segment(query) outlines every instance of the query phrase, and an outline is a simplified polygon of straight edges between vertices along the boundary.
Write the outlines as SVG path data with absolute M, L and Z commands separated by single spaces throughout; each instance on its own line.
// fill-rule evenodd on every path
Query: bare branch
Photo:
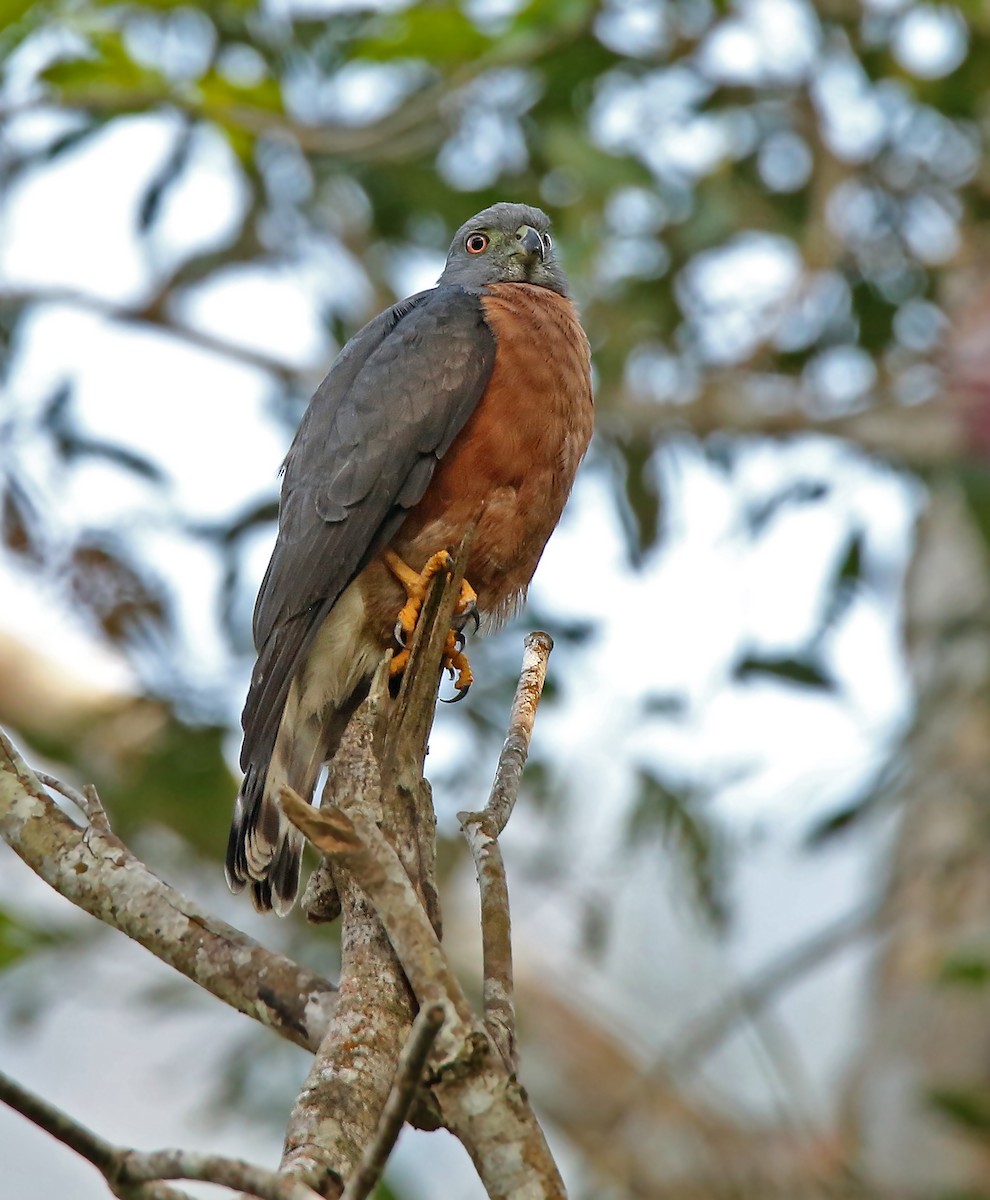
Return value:
M 242 1191 L 261 1200 L 317 1200 L 314 1193 L 302 1184 L 239 1160 L 175 1150 L 166 1150 L 147 1153 L 116 1146 L 104 1140 L 61 1110 L 24 1088 L 0 1071 L 0 1100 L 90 1162 L 101 1172 L 116 1196 L 138 1191 L 143 1200 L 188 1200 L 186 1194 L 160 1184 L 164 1180 L 199 1180 Z
M 0 1071 L 0 1100 L 5 1104 L 63 1143 L 92 1164 L 106 1176 L 113 1166 L 119 1153 L 118 1148 L 107 1142 L 56 1107 L 32 1093 Z
M 400 1057 L 395 1080 L 373 1141 L 367 1146 L 356 1171 L 347 1184 L 341 1200 L 364 1200 L 371 1192 L 382 1173 L 422 1082 L 426 1060 L 443 1022 L 444 1014 L 441 1006 L 436 1005 L 419 1010 L 412 1031 Z
M 422 763 L 435 707 L 441 655 L 460 583 L 457 568 L 450 579 L 437 575 L 425 599 L 397 701 L 389 699 L 388 662 L 383 662 L 332 763 L 319 813 L 288 792 L 281 797 L 286 811 L 310 831 L 325 834 L 336 853 L 326 857 L 307 890 L 307 904 L 318 902 L 320 918 L 337 891 L 342 911 L 342 958 L 340 1004 L 288 1123 L 282 1166 L 332 1197 L 339 1195 L 375 1134 L 417 1009 L 409 982 L 376 911 L 352 866 L 360 858 L 376 869 L 361 835 L 383 843 L 386 873 L 398 895 L 396 906 L 414 926 L 428 952 L 438 951 L 439 908 L 434 881 L 435 824 L 429 787 L 422 777 Z M 416 1120 L 436 1128 L 439 1117 L 420 1104 Z M 424 1007 L 447 998 L 441 982 L 422 1002 Z M 433 961 L 450 974 L 441 953 Z M 462 1016 L 470 1018 L 467 1001 L 462 999 Z M 451 1006 L 447 1021 L 457 1016 Z
M 391 707 L 384 693 L 384 672 L 348 731 L 361 750 L 346 742 L 335 758 L 319 812 L 284 790 L 282 808 L 333 865 L 333 877 L 341 886 L 345 957 L 339 1010 L 290 1123 L 282 1169 L 298 1170 L 327 1196 L 338 1196 L 347 1158 L 356 1170 L 354 1128 L 346 1128 L 328 1103 L 349 1067 L 351 1090 L 361 1088 L 359 1109 L 381 1113 L 365 1061 L 370 1053 L 383 1064 L 382 1040 L 400 1028 L 407 1037 L 406 1006 L 387 1013 L 387 1004 L 396 1005 L 395 978 L 407 981 L 422 1008 L 435 1005 L 443 1009 L 446 1021 L 437 1038 L 428 1090 L 437 1115 L 427 1108 L 426 1116 L 450 1129 L 465 1145 L 491 1198 L 509 1200 L 525 1195 L 537 1200 L 554 1200 L 565 1195 L 561 1178 L 525 1094 L 472 1011 L 441 946 L 427 906 L 432 894 L 433 817 L 428 784 L 422 779 L 422 764 L 435 703 L 439 661 L 463 569 L 463 551 L 439 598 L 435 584 L 422 610 L 403 689 Z M 507 782 L 496 792 L 507 820 L 514 756 L 521 772 L 533 716 L 520 710 L 507 751 Z M 342 1019 L 360 978 L 378 990 L 380 999 L 372 1014 L 365 1003 L 353 1022 Z M 386 931 L 388 954 L 383 956 L 379 939 Z M 364 1145 L 376 1134 L 373 1128 L 365 1134 Z M 544 639 L 544 668 L 550 639 Z
M 490 797 L 483 812 L 460 812 L 458 816 L 476 866 L 481 896 L 483 960 L 483 994 L 485 1025 L 507 1065 L 514 1066 L 516 1053 L 509 898 L 503 860 L 497 839 L 507 823 L 516 802 L 531 739 L 537 708 L 545 681 L 548 659 L 554 643 L 548 634 L 536 631 L 526 638 L 521 672 L 510 714 L 508 733 L 500 757 Z
M 81 790 L 75 788 L 52 776 L 40 771 L 35 771 L 37 778 L 47 787 L 59 793 L 72 802 L 88 820 L 91 826 L 108 835 L 112 834 L 108 816 L 93 785 L 85 785 Z
M 286 787 L 281 794 L 283 811 L 322 854 L 343 863 L 372 902 L 418 1002 L 423 1006 L 440 1006 L 445 1013 L 444 1044 L 457 1045 L 470 1034 L 472 1019 L 469 1004 L 446 958 L 439 941 L 403 865 L 377 826 L 351 818 L 339 808 L 314 809 Z
M 245 1193 L 260 1200 L 320 1200 L 318 1195 L 301 1181 L 282 1176 L 241 1160 L 174 1149 L 146 1153 L 130 1150 L 120 1151 L 119 1177 L 126 1186 L 156 1181 L 174 1179 L 207 1182 Z
M 325 1196 L 339 1196 L 377 1128 L 415 1013 L 413 998 L 384 931 L 362 890 L 344 868 L 322 865 L 313 879 L 332 875 L 332 887 L 316 886 L 319 895 L 337 893 L 342 915 L 341 991 L 338 1006 L 288 1121 L 281 1170 L 304 1179 Z M 365 808 L 380 815 L 382 798 L 381 773 L 374 749 L 379 716 L 387 698 L 387 662 L 377 676 L 371 695 L 356 713 L 332 762 L 324 794 L 351 809 Z M 293 796 L 286 794 L 282 802 L 292 809 Z M 312 880 L 306 896 L 311 901 L 315 886 Z M 307 814 L 314 811 L 295 797 Z
M 310 388 L 319 382 L 319 373 L 298 368 L 250 347 L 216 337 L 191 325 L 170 319 L 161 303 L 131 306 L 118 304 L 95 295 L 64 287 L 0 288 L 0 302 L 18 305 L 35 304 L 64 304 L 86 309 L 124 324 L 143 324 L 159 329 L 162 333 L 207 351 L 245 364 L 273 375 L 287 382 Z
M 503 745 L 490 797 L 483 813 L 459 813 L 462 824 L 483 821 L 490 836 L 496 838 L 501 835 L 510 817 L 517 799 L 523 771 L 528 755 L 537 709 L 545 682 L 549 655 L 553 648 L 553 639 L 546 632 L 534 632 L 527 635 L 519 681 L 511 709 L 507 736 Z
M 224 1002 L 267 1025 L 296 1044 L 312 1050 L 318 1047 L 336 1003 L 336 989 L 326 980 L 271 951 L 210 914 L 155 876 L 116 836 L 94 827 L 80 828 L 53 800 L 6 736 L 0 730 L 0 835 L 32 870 L 68 900 L 134 940 Z
M 338 809 L 322 809 L 317 812 L 285 791 L 282 803 L 287 814 L 320 849 L 342 865 L 370 899 L 420 1004 L 441 1004 L 448 1020 L 437 1039 L 439 1062 L 434 1064 L 433 1092 L 439 1104 L 444 1124 L 462 1140 L 493 1200 L 513 1200 L 520 1195 L 531 1195 L 536 1200 L 554 1200 L 565 1195 L 563 1184 L 523 1090 L 514 1077 L 489 1053 L 487 1036 L 470 1013 L 467 1002 L 399 858 L 376 825 L 360 823 Z M 342 980 L 342 996 L 348 990 Z
M 513 998 L 513 970 L 511 940 L 511 923 L 507 882 L 499 842 L 485 831 L 482 821 L 463 821 L 464 814 L 458 814 L 462 821 L 462 828 L 474 859 L 480 889 L 483 967 L 483 1002 L 485 1027 L 507 1066 L 514 1069 L 516 1065 L 516 1028 Z

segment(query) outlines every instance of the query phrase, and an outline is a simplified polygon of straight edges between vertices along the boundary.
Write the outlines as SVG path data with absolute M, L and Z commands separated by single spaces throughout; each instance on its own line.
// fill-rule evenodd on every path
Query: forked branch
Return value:
M 282 793 L 283 810 L 329 862 L 333 878 L 359 890 L 368 907 L 344 897 L 344 944 L 360 949 L 351 968 L 369 973 L 368 959 L 376 956 L 379 978 L 390 980 L 395 969 L 408 984 L 420 1009 L 437 1008 L 446 1015 L 430 1061 L 429 1091 L 442 1123 L 465 1144 L 490 1197 L 505 1200 L 523 1195 L 550 1200 L 565 1196 L 561 1179 L 512 1065 L 511 968 L 507 895 L 496 841 L 515 804 L 552 641 L 543 633 L 529 637 L 509 730 L 489 804 L 483 812 L 463 816 L 483 840 L 486 970 L 486 1021 L 476 1018 L 440 944 L 435 914 L 424 907 L 432 897 L 431 853 L 421 845 L 424 828 L 432 841 L 432 807 L 422 768 L 435 700 L 439 660 L 459 582 L 456 571 L 442 591 L 427 598 L 399 700 L 391 707 L 383 695 L 383 673 L 349 732 L 353 744 L 342 748 L 346 760 L 363 746 L 340 791 L 331 778 L 318 811 L 287 790 Z M 327 1118 L 315 1120 L 318 1104 L 306 1102 L 307 1112 L 294 1115 L 287 1144 L 302 1148 L 305 1129 L 311 1181 L 333 1197 L 342 1191 L 330 1181 L 319 1182 L 313 1140 L 330 1135 L 322 1161 L 339 1163 L 347 1157 L 342 1130 Z M 339 1077 L 344 1036 L 354 1029 L 332 1027 L 319 1055 L 325 1063 L 324 1088 L 331 1095 Z M 361 1034 L 372 1047 L 380 1038 L 369 1018 Z M 496 1017 L 496 998 L 505 1000 L 509 1011 L 501 1023 Z M 376 931 L 384 929 L 390 950 L 383 956 Z M 353 786 L 356 776 L 372 785 L 362 795 Z M 368 769 L 366 752 L 374 753 L 379 770 Z M 346 969 L 341 984 L 342 998 L 349 992 Z M 349 1057 L 355 1053 L 352 1036 L 346 1047 Z M 374 722 L 386 723 L 376 736 Z

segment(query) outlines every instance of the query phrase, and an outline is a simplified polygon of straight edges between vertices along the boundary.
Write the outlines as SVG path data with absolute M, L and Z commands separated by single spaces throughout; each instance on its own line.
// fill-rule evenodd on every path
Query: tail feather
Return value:
M 248 766 L 235 806 L 228 843 L 225 870 L 228 887 L 237 894 L 250 884 L 253 904 L 260 913 L 273 910 L 282 917 L 292 909 L 299 887 L 303 838 L 284 815 L 279 798 L 282 786 L 287 785 L 310 803 L 322 765 L 333 756 L 351 716 L 368 691 L 367 680 L 358 687 L 343 706 L 327 713 L 301 719 L 291 690 L 270 761 L 263 772 L 252 763 Z

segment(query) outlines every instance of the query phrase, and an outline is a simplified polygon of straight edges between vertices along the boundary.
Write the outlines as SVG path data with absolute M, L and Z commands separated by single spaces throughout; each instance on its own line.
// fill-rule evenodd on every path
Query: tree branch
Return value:
M 32 869 L 70 900 L 127 934 L 225 1001 L 272 1026 L 299 1044 L 313 1048 L 319 1031 L 326 1031 L 287 1130 L 280 1179 L 304 1183 L 322 1197 L 340 1197 L 346 1178 L 363 1179 L 382 1162 L 414 1089 L 408 1081 L 421 1035 L 409 1042 L 416 1006 L 444 1012 L 426 1089 L 419 1089 L 417 1120 L 428 1128 L 443 1123 L 464 1143 L 491 1198 L 563 1198 L 563 1184 L 524 1092 L 473 1013 L 439 943 L 439 910 L 433 878 L 435 820 L 422 766 L 434 710 L 440 657 L 459 589 L 467 546 L 462 546 L 454 573 L 431 588 L 398 701 L 388 698 L 388 661 L 383 662 L 368 700 L 358 712 L 331 767 L 322 810 L 315 811 L 289 792 L 284 795 L 285 808 L 329 854 L 343 909 L 342 983 L 339 991 L 202 912 L 150 873 L 106 827 L 79 828 L 53 801 L 10 743 L 0 733 L 0 833 Z M 550 642 L 546 639 L 535 693 L 528 667 L 518 695 L 532 703 L 517 705 L 491 799 L 493 828 L 501 829 L 515 800 Z M 129 1167 L 136 1184 L 167 1175 L 247 1180 L 209 1160 L 174 1151 Z M 96 798 L 58 784 L 67 797 L 105 825 Z
M 170 319 L 161 302 L 132 306 L 115 303 L 98 296 L 65 287 L 0 288 L 0 303 L 17 305 L 38 304 L 63 304 L 85 309 L 124 324 L 141 324 L 149 326 L 196 347 L 269 373 L 286 382 L 309 387 L 319 382 L 318 372 L 297 368 L 286 362 L 249 347 L 214 336 L 193 326 Z
M 264 1023 L 300 1046 L 312 1050 L 318 1046 L 337 1002 L 336 989 L 326 980 L 262 946 L 244 934 L 212 916 L 154 875 L 115 835 L 92 826 L 82 828 L 57 806 L 4 733 L 0 730 L 0 836 L 36 874 L 71 902 L 139 943 L 156 956 L 234 1008 Z
M 315 1194 L 299 1182 L 278 1177 L 271 1172 L 239 1160 L 175 1150 L 167 1150 L 145 1153 L 114 1145 L 104 1140 L 61 1110 L 45 1101 L 0 1072 L 0 1100 L 94 1165 L 104 1177 L 115 1196 L 138 1195 L 143 1200 L 188 1200 L 186 1194 L 163 1185 L 160 1181 L 177 1179 L 203 1181 L 242 1191 L 261 1200 L 315 1200 Z
M 364 912 L 344 901 L 345 941 L 355 920 L 365 924 L 366 934 L 383 926 L 394 954 L 379 969 L 399 968 L 421 1007 L 440 1006 L 446 1017 L 432 1059 L 430 1089 L 445 1125 L 466 1145 L 490 1197 L 503 1200 L 525 1195 L 536 1199 L 564 1197 L 563 1184 L 525 1094 L 472 1011 L 441 946 L 421 898 L 429 892 L 417 887 L 424 858 L 415 851 L 416 827 L 422 824 L 417 807 L 430 799 L 420 776 L 435 696 L 439 659 L 423 651 L 422 678 L 431 684 L 421 689 L 415 678 L 402 685 L 412 701 L 389 710 L 384 695 L 384 672 L 355 720 L 366 754 L 382 753 L 381 796 L 356 795 L 354 789 L 328 780 L 322 808 L 316 811 L 287 789 L 281 794 L 284 811 L 332 864 L 333 874 L 371 902 Z M 535 702 L 544 677 L 549 638 L 535 638 L 531 643 L 502 771 L 493 788 L 493 828 L 509 817 L 531 732 Z M 444 641 L 459 581 L 455 572 L 438 601 L 425 604 L 409 668 L 412 672 L 420 646 L 438 655 Z M 320 1053 L 333 1068 L 326 1073 L 326 1086 L 332 1094 L 341 1065 L 341 1031 L 332 1028 Z M 330 1155 L 340 1157 L 340 1129 L 311 1119 L 301 1124 L 294 1118 L 292 1140 L 297 1151 L 303 1124 L 323 1138 L 330 1132 Z M 395 841 L 407 852 L 401 857 L 379 825 L 402 817 L 406 826 Z M 376 711 L 389 714 L 387 731 L 375 739 Z M 376 779 L 366 760 L 358 773 L 365 782 Z M 341 981 L 342 1005 L 349 989 L 346 970 Z M 361 1041 L 374 1044 L 377 1038 L 364 1029 Z M 309 1147 L 311 1169 L 320 1160 Z
M 553 639 L 546 632 L 532 632 L 525 640 L 520 676 L 511 709 L 507 736 L 503 745 L 489 799 L 483 813 L 460 813 L 459 820 L 471 823 L 483 822 L 489 835 L 496 838 L 501 835 L 510 817 L 517 799 L 523 771 L 527 760 L 538 706 L 545 683 L 549 656 L 553 648 Z
M 480 888 L 483 955 L 483 997 L 485 1026 L 507 1065 L 514 1066 L 516 1057 L 510 914 L 507 882 L 498 837 L 505 828 L 516 802 L 532 735 L 537 707 L 544 687 L 549 656 L 553 647 L 552 637 L 542 632 L 533 632 L 525 640 L 522 667 L 510 714 L 508 731 L 500 756 L 492 789 L 485 809 L 480 812 L 459 812 L 458 818 L 474 859 Z
M 337 1008 L 288 1121 L 281 1170 L 305 1179 L 324 1196 L 337 1197 L 360 1161 L 365 1147 L 374 1137 L 415 1013 L 412 997 L 381 924 L 359 886 L 344 869 L 322 867 L 318 874 L 332 877 L 334 893 L 339 895 L 342 919 L 340 996 Z M 387 699 L 387 661 L 378 673 L 371 695 L 351 722 L 331 765 L 323 798 L 333 795 L 339 803 L 354 809 L 367 805 L 381 812 L 382 794 L 381 774 L 374 747 L 378 718 Z M 284 791 L 281 802 L 291 810 L 293 800 L 310 815 L 316 811 L 294 794 Z M 312 881 L 306 898 L 314 892 Z
M 90 826 L 107 835 L 113 835 L 107 814 L 93 785 L 86 785 L 80 790 L 44 772 L 35 770 L 36 777 L 46 787 L 57 792 L 71 801 L 88 820 Z
M 422 1082 L 427 1058 L 443 1022 L 443 1008 L 436 1005 L 419 1010 L 412 1031 L 400 1057 L 396 1077 L 382 1116 L 375 1138 L 366 1148 L 359 1164 L 344 1190 L 342 1200 L 364 1200 L 371 1192 L 382 1173 Z

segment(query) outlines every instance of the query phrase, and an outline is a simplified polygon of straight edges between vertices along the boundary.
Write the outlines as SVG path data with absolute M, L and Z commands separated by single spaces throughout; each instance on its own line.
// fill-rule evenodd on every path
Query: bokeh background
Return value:
M 431 4 L 229 0 L 208 3 L 3 0 L 0 6 L 0 716 L 35 764 L 100 789 L 118 832 L 161 874 L 258 938 L 332 974 L 336 935 L 257 916 L 223 890 L 220 862 L 236 779 L 237 721 L 250 667 L 249 613 L 274 535 L 278 465 L 310 393 L 344 340 L 385 305 L 436 280 L 451 232 L 497 198 L 546 208 L 594 349 L 598 434 L 521 619 L 471 652 L 478 681 L 466 703 L 440 712 L 428 763 L 439 809 L 447 944 L 476 991 L 479 960 L 475 885 L 453 814 L 483 799 L 497 754 L 526 629 L 545 626 L 558 641 L 522 800 L 505 839 L 514 917 L 524 1076 L 577 1200 L 858 1197 L 975 1200 L 990 1197 L 990 385 L 987 140 L 990 19 L 983 4 L 782 0 L 488 0 Z M 6 1070 L 119 1143 L 215 1148 L 271 1163 L 307 1059 L 52 895 L 0 846 L 0 1058 Z M 96 1172 L 12 1114 L 0 1111 L 1 1192 L 15 1200 L 105 1196 Z M 450 1137 L 406 1131 L 379 1195 L 409 1200 L 480 1198 L 469 1162 Z

